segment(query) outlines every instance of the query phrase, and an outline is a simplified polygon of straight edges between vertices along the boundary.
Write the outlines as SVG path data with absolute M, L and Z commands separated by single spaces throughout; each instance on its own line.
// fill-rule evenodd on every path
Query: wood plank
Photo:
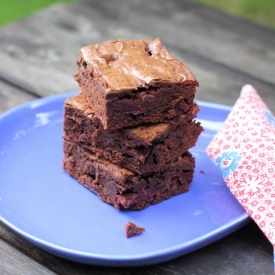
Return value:
M 73 79 L 73 74 L 76 73 L 77 67 L 75 61 L 78 57 L 78 52 L 82 46 L 92 43 L 96 43 L 101 40 L 105 40 L 109 38 L 108 22 L 94 10 L 90 9 L 89 16 L 85 11 L 86 7 L 79 4 L 81 10 L 75 10 L 73 6 L 62 4 L 56 4 L 50 8 L 18 22 L 4 27 L 0 29 L 0 76 L 11 79 L 11 75 L 16 80 L 27 83 L 29 89 L 30 85 L 33 91 L 41 96 L 69 91 L 79 89 L 78 85 Z M 119 28 L 113 37 L 119 37 Z M 82 12 L 85 12 L 85 18 Z M 144 37 L 141 34 L 139 38 Z
M 35 98 L 35 96 L 26 92 L 22 89 L 17 88 L 10 85 L 0 80 L 0 114 L 18 105 L 27 101 L 29 101 Z
M 232 70 L 225 68 L 221 68 L 214 63 L 210 64 L 208 62 L 201 59 L 199 60 L 189 52 L 184 52 L 180 49 L 172 48 L 171 49 L 174 55 L 190 66 L 197 77 L 200 83 L 197 94 L 197 99 L 207 101 L 230 105 L 233 105 L 236 99 L 238 98 L 241 87 L 246 83 L 251 83 L 257 88 L 260 94 L 267 103 L 274 114 L 275 112 L 275 100 L 273 87 L 265 84 L 252 78 L 245 76 L 241 76 Z M 14 87 L 0 80 L 0 113 L 4 112 L 17 105 L 35 98 L 40 95 L 35 95 L 35 88 L 28 83 L 17 79 L 11 79 L 10 82 L 19 83 L 24 89 Z M 40 96 L 48 95 L 48 90 Z M 217 74 L 212 73 L 218 70 Z M 29 91 L 26 92 L 25 89 Z
M 23 254 L 19 251 L 0 239 L 0 274 L 5 275 L 24 275 L 35 274 L 48 275 L 52 275 L 56 274 L 46 267 L 29 258 L 29 257 Z
M 190 67 L 200 83 L 200 86 L 197 90 L 196 99 L 224 104 L 232 106 L 240 95 L 241 88 L 246 84 L 252 84 L 257 90 L 272 112 L 275 113 L 275 86 L 265 83 L 246 74 L 241 74 L 227 67 L 223 67 L 215 63 L 209 63 L 206 59 L 199 58 L 188 51 L 184 51 L 175 47 L 171 47 L 173 55 L 177 57 Z
M 186 1 L 153 1 L 139 0 L 129 2 L 126 0 L 118 0 L 110 2 L 91 0 L 87 2 L 94 8 L 98 9 L 99 13 L 104 14 L 105 19 L 112 19 L 122 23 L 125 27 L 138 31 L 143 30 L 147 35 L 163 37 L 164 42 L 193 52 L 200 56 L 235 69 L 241 72 L 247 73 L 268 83 L 275 84 L 274 74 L 275 68 L 275 30 L 266 28 L 258 28 L 253 24 L 241 24 L 245 20 L 240 20 L 235 24 L 230 23 L 237 19 L 222 12 L 217 12 L 219 14 L 223 14 L 223 20 L 221 20 L 222 16 L 211 18 L 216 11 L 212 10 L 211 16 L 201 16 L 202 12 L 192 12 L 199 4 L 194 5 L 190 2 Z M 226 29 L 225 22 L 229 22 Z M 262 29 L 269 30 L 263 33 Z M 264 34 L 268 33 L 269 37 Z
M 146 267 L 128 268 L 113 268 L 85 265 L 56 257 L 35 247 L 17 235 L 0 222 L 0 239 L 2 239 L 39 263 L 59 274 L 73 275 L 75 274 L 84 275 L 89 274 L 100 275 L 125 275 L 123 274 L 135 275 L 142 274 L 146 275 L 157 274 L 169 274 L 178 275 L 182 274 L 189 275 L 195 274 L 197 275 L 205 273 L 215 275 L 225 274 L 236 275 L 241 275 L 245 274 L 256 275 L 260 274 L 263 275 L 272 274 L 273 269 L 272 246 L 253 222 L 238 231 L 200 250 L 183 256 L 165 263 Z
M 211 21 L 213 24 L 218 25 L 223 29 L 226 29 L 234 32 L 241 36 L 252 37 L 256 40 L 262 40 L 263 44 L 268 46 L 274 48 L 275 42 L 274 29 L 268 28 L 246 19 L 239 17 L 235 15 L 232 15 L 210 7 L 207 5 L 200 4 L 192 1 L 184 0 L 175 0 L 177 6 L 181 9 L 196 15 L 206 21 Z
M 57 4 L 46 10 L 32 16 L 24 20 L 0 29 L 1 40 L 0 45 L 0 64 L 5 64 L 5 74 L 12 72 L 12 76 L 19 81 L 24 82 L 30 87 L 33 93 L 42 96 L 79 89 L 72 76 L 76 71 L 75 60 L 78 56 L 79 49 L 84 45 L 90 44 L 109 39 L 115 39 L 119 37 L 130 39 L 148 39 L 153 36 L 159 35 L 163 36 L 165 43 L 171 52 L 188 65 L 193 70 L 200 82 L 200 86 L 198 94 L 199 99 L 217 102 L 231 105 L 235 102 L 242 86 L 247 83 L 253 84 L 264 96 L 268 100 L 273 98 L 275 85 L 260 74 L 254 75 L 245 69 L 236 67 L 234 62 L 230 66 L 221 60 L 215 60 L 216 54 L 203 53 L 210 46 L 206 43 L 213 43 L 217 40 L 217 44 L 213 44 L 211 49 L 216 48 L 220 41 L 226 42 L 216 34 L 223 32 L 212 22 L 205 22 L 192 13 L 180 9 L 176 12 L 178 3 L 174 1 L 167 1 L 171 4 L 159 5 L 153 1 L 141 8 L 139 2 L 133 1 L 128 5 L 122 0 L 115 0 L 105 6 L 106 2 L 88 1 L 89 4 L 81 3 L 70 6 L 62 4 Z M 253 58 L 257 59 L 274 54 L 274 48 L 261 44 L 261 42 L 251 45 L 231 30 L 224 35 L 228 35 L 233 42 L 227 41 L 231 46 L 220 47 L 222 52 L 227 51 L 223 56 L 232 61 L 228 56 L 228 51 L 235 49 L 236 57 L 242 55 L 247 47 L 251 48 L 251 54 L 243 54 L 254 64 L 248 67 L 256 70 L 272 72 L 273 58 L 263 61 L 261 69 Z M 216 35 L 206 39 L 206 33 L 200 33 L 196 36 L 205 38 L 205 47 L 195 39 L 184 39 L 191 35 L 191 31 L 195 33 L 206 24 Z M 174 10 L 173 20 L 157 15 L 164 13 L 165 8 L 171 16 Z M 183 14 L 184 24 L 180 21 L 176 22 L 179 12 Z M 156 26 L 146 26 L 146 22 L 156 22 Z M 245 59 L 241 59 L 237 62 L 243 66 Z M 126 15 L 131 9 L 131 19 Z M 144 15 L 140 21 L 140 12 Z M 16 32 L 16 37 L 10 34 Z M 0 66 L 0 76 L 3 70 Z M 233 47 L 240 47 L 238 51 Z M 274 111 L 274 104 L 270 104 Z M 33 37 L 32 41 L 28 37 Z

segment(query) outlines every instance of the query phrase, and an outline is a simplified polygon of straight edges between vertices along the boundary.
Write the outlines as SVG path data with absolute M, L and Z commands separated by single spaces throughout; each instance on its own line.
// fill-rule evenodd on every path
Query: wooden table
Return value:
M 148 39 L 159 36 L 172 53 L 190 67 L 200 82 L 197 99 L 231 105 L 235 102 L 243 85 L 247 83 L 253 84 L 275 114 L 275 31 L 212 9 L 204 6 L 183 0 L 155 0 L 151 1 L 141 0 L 121 0 L 105 1 L 91 0 L 70 5 L 57 4 L 16 23 L 0 28 L 0 109 L 1 113 L 23 102 L 33 99 L 79 89 L 72 76 L 76 71 L 75 61 L 82 46 L 106 40 L 121 38 L 132 39 Z M 272 247 L 257 226 L 252 222 L 230 235 L 202 249 L 165 263 L 151 266 L 135 268 L 117 268 L 90 266 L 77 263 L 54 256 L 37 248 L 24 240 L 0 222 L 0 274 L 107 274 L 111 275 L 134 274 L 218 274 L 256 274 L 272 274 L 273 266 Z

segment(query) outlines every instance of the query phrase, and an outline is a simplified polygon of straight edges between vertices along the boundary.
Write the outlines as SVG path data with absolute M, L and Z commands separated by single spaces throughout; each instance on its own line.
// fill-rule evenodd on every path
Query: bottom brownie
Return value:
M 63 168 L 67 171 L 69 175 L 73 177 L 80 183 L 95 193 L 102 200 L 112 205 L 118 209 L 135 209 L 140 210 L 145 208 L 151 204 L 155 204 L 178 194 L 188 191 L 191 182 L 193 178 L 195 162 L 191 154 L 187 152 L 161 172 L 155 172 L 147 176 L 142 176 L 128 170 L 112 163 L 104 159 L 96 157 L 95 155 L 76 144 L 70 141 L 64 140 L 64 155 Z

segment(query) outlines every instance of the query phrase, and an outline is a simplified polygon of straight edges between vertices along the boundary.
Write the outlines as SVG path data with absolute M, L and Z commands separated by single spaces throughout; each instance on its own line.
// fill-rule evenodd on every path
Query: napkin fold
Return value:
M 233 107 L 227 118 L 209 145 L 206 149 L 207 153 L 221 171 L 225 182 L 230 190 L 251 217 L 257 224 L 275 248 L 275 118 L 252 85 L 246 85 L 242 88 L 240 96 Z

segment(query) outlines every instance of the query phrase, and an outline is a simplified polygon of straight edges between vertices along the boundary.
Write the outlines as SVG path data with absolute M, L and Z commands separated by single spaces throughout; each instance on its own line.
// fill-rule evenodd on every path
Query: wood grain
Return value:
M 210 17 L 205 18 L 192 13 L 192 3 L 188 2 L 189 6 L 188 10 L 181 4 L 188 1 L 152 1 L 148 5 L 146 0 L 141 1 L 139 0 L 133 1 L 129 4 L 126 4 L 127 0 L 120 0 L 109 2 L 92 0 L 88 3 L 99 10 L 98 12 L 104 14 L 106 19 L 112 19 L 122 23 L 126 27 L 137 31 L 142 30 L 150 36 L 157 36 L 162 37 L 167 44 L 190 50 L 200 56 L 235 69 L 241 73 L 243 72 L 268 83 L 275 84 L 274 76 L 275 64 L 274 46 L 267 43 L 265 45 L 265 40 L 256 38 L 247 34 L 238 32 L 238 28 L 226 28 L 220 25 L 217 19 L 213 22 Z M 230 23 L 234 18 L 224 15 Z M 246 26 L 251 29 L 247 32 L 253 32 L 253 26 Z M 275 30 L 272 32 L 275 37 Z
M 9 245 L 2 240 L 0 238 L 0 273 L 3 275 L 10 275 L 8 274 L 17 275 L 28 275 L 32 274 L 51 275 L 57 274 L 50 270 L 46 267 L 38 263 L 27 256 L 23 254 L 18 250 Z
M 150 1 L 150 5 L 142 1 L 132 1 L 128 4 L 123 0 L 115 0 L 110 3 L 92 0 L 85 3 L 80 3 L 73 5 L 57 4 L 20 22 L 5 27 L 0 30 L 1 39 L 0 44 L 0 64 L 6 64 L 5 76 L 0 66 L 0 76 L 7 78 L 11 73 L 14 79 L 26 84 L 26 89 L 39 96 L 65 92 L 79 89 L 72 76 L 76 71 L 75 61 L 82 46 L 99 42 L 104 40 L 121 38 L 132 39 L 149 39 L 154 36 L 160 36 L 165 44 L 172 53 L 190 67 L 200 82 L 200 87 L 198 91 L 198 99 L 206 100 L 231 105 L 235 102 L 242 86 L 248 83 L 253 84 L 270 104 L 274 112 L 273 102 L 275 85 L 273 76 L 275 51 L 272 46 L 256 27 L 247 25 L 248 34 L 254 31 L 256 38 L 234 28 L 234 24 L 230 23 L 225 28 L 225 19 L 221 20 L 221 16 L 214 18 L 212 22 L 210 16 L 198 16 L 198 7 L 193 13 L 193 6 L 187 1 Z M 229 17 L 227 22 L 231 22 L 234 18 Z M 10 33 L 17 33 L 16 37 Z
M 18 105 L 36 98 L 36 97 L 29 93 L 21 89 L 19 89 L 8 84 L 7 83 L 0 80 L 0 114 Z

